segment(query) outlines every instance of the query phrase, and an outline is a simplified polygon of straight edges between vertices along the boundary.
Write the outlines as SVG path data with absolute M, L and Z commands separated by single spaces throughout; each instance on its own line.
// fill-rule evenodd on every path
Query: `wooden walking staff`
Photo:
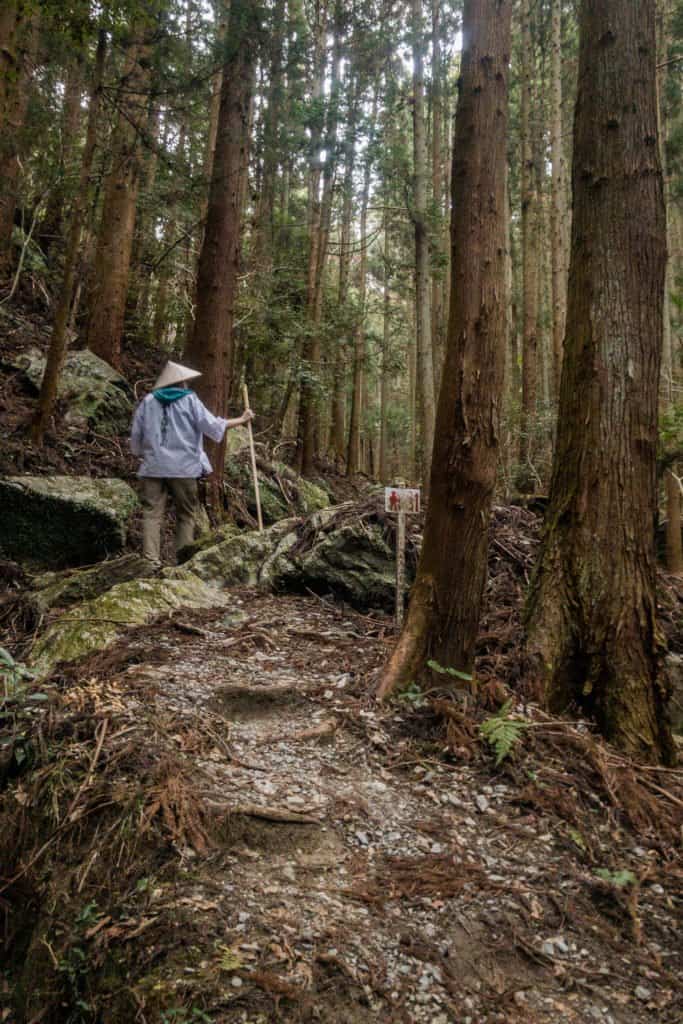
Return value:
M 254 485 L 257 514 L 258 527 L 259 533 L 263 533 L 263 523 L 260 498 L 260 491 L 257 470 L 254 441 L 251 420 L 247 424 L 248 431 L 250 452 L 252 473 Z M 243 383 L 243 397 L 245 410 L 249 408 L 249 401 L 247 384 Z

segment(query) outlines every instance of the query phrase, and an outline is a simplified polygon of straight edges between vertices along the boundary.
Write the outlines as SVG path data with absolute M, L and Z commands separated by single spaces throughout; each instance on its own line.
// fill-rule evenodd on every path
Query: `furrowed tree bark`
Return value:
M 432 0 L 432 86 L 431 90 L 432 110 L 432 197 L 435 216 L 435 228 L 433 232 L 432 243 L 436 266 L 432 276 L 431 312 L 432 316 L 432 341 L 435 396 L 438 396 L 446 341 L 446 326 L 444 314 L 444 247 L 445 237 L 442 230 L 444 189 L 443 100 L 443 73 L 441 49 L 441 0 Z
M 227 411 L 233 352 L 233 322 L 239 263 L 243 181 L 250 139 L 250 109 L 255 77 L 256 45 L 260 32 L 259 8 L 253 0 L 231 0 L 228 28 L 225 41 L 220 105 L 207 215 L 198 269 L 196 310 L 193 339 L 186 358 L 204 375 L 198 379 L 197 391 L 202 400 L 216 415 L 225 416 Z M 213 466 L 208 499 L 214 515 L 219 516 L 222 506 L 225 440 L 219 444 L 207 441 L 207 451 Z
M 11 245 L 20 173 L 20 157 L 24 144 L 24 125 L 30 94 L 29 71 L 37 49 L 39 12 L 30 0 L 7 0 L 0 8 L 0 277 L 4 276 L 10 268 L 12 253 Z
M 142 18 L 133 25 L 118 101 L 119 112 L 112 142 L 112 164 L 106 180 L 95 261 L 94 282 L 89 299 L 87 346 L 112 366 L 121 369 L 121 347 L 132 251 L 138 194 L 142 169 L 142 134 L 147 118 L 147 95 L 150 78 L 150 24 Z
M 654 530 L 656 506 L 656 460 L 666 234 L 662 176 L 657 140 L 657 118 L 654 2 L 634 4 L 629 0 L 582 0 L 580 11 L 579 79 L 574 129 L 573 180 L 574 203 L 566 330 L 557 435 L 548 511 L 527 610 L 528 639 L 547 689 L 548 704 L 557 712 L 573 706 L 594 719 L 603 735 L 629 754 L 651 761 L 673 759 L 673 744 L 664 716 L 665 691 L 657 676 L 662 643 L 656 618 Z
M 551 157 L 552 168 L 551 213 L 552 307 L 552 329 L 554 384 L 554 394 L 559 397 L 563 342 L 566 316 L 566 277 L 564 211 L 566 164 L 562 139 L 562 35 L 561 0 L 552 0 L 551 17 Z
M 533 128 L 531 111 L 533 90 L 534 54 L 530 21 L 530 0 L 521 0 L 520 7 L 521 33 L 521 70 L 522 78 L 521 101 L 521 195 L 522 217 L 522 274 L 523 286 L 522 309 L 523 332 L 522 339 L 522 398 L 519 443 L 519 466 L 518 485 L 521 491 L 534 490 L 534 483 L 529 464 L 532 452 L 531 438 L 535 423 L 538 373 L 538 269 L 537 196 L 532 137 Z
M 32 441 L 38 445 L 42 445 L 46 428 L 53 413 L 57 395 L 60 375 L 68 345 L 67 328 L 72 301 L 84 223 L 87 215 L 91 196 L 91 179 L 94 155 L 97 139 L 97 130 L 106 53 L 106 34 L 102 29 L 99 34 L 93 75 L 85 142 L 82 157 L 78 188 L 74 201 L 65 256 L 64 270 L 38 403 L 31 429 Z
M 424 676 L 428 658 L 461 670 L 471 670 L 487 568 L 488 524 L 497 468 L 499 412 L 502 399 L 506 332 L 505 286 L 506 240 L 505 197 L 508 75 L 511 10 L 510 0 L 465 0 L 463 19 L 463 49 L 453 152 L 451 310 L 446 358 L 438 407 L 430 493 L 422 552 L 404 629 L 397 647 L 384 672 L 377 695 L 384 697 L 397 687 Z
M 427 197 L 428 158 L 424 92 L 424 49 L 423 0 L 411 0 L 411 23 L 413 66 L 413 134 L 414 188 L 411 214 L 413 221 L 415 240 L 416 339 L 418 366 L 418 382 L 421 397 L 422 455 L 422 473 L 425 496 L 429 491 L 430 468 L 434 437 L 435 401 L 434 372 L 431 331 L 431 286 Z

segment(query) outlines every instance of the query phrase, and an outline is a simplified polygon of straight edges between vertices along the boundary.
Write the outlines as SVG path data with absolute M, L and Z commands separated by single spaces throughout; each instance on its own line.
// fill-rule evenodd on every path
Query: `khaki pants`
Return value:
M 166 502 L 167 493 L 170 492 L 175 506 L 176 516 L 175 548 L 176 553 L 194 540 L 196 515 L 198 502 L 198 488 L 196 479 L 167 478 L 141 478 L 141 494 L 143 509 L 143 556 L 155 562 L 160 562 L 160 547 L 161 525 Z

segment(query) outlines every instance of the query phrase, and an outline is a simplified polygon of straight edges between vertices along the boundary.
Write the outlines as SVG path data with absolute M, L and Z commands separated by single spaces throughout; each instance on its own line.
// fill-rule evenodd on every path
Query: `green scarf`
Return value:
M 168 387 L 160 388 L 153 391 L 153 395 L 162 405 L 167 406 L 191 393 L 191 389 L 170 386 Z

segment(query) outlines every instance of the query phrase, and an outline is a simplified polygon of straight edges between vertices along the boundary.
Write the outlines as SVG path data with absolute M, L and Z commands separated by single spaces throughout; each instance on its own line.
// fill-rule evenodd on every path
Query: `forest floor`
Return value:
M 27 892 L 27 914 L 45 916 L 24 972 L 40 977 L 26 1020 L 91 1020 L 90 1015 L 55 1017 L 49 998 L 70 1007 L 75 995 L 102 1020 L 251 1022 L 316 1020 L 346 1024 L 364 1021 L 481 1024 L 485 1022 L 672 1022 L 681 1020 L 680 900 L 683 876 L 676 852 L 681 786 L 668 789 L 672 775 L 634 768 L 579 727 L 546 717 L 522 700 L 516 710 L 529 725 L 515 752 L 496 770 L 476 725 L 488 712 L 442 694 L 430 702 L 413 696 L 379 707 L 371 691 L 394 635 L 385 616 L 365 616 L 313 596 L 269 595 L 243 590 L 229 592 L 229 606 L 132 631 L 126 641 L 55 679 L 60 709 L 44 731 L 51 754 L 37 775 L 15 789 L 17 819 L 52 801 L 60 807 L 53 867 L 39 872 L 42 910 Z M 120 954 L 126 959 L 115 985 L 104 966 Z M 124 829 L 131 793 L 135 793 L 135 835 Z M 82 950 L 88 969 L 74 975 L 73 950 Z M 23 1024 L 1 1000 L 0 1020 Z M 113 801 L 117 814 L 100 810 Z
M 494 510 L 487 591 L 473 688 L 417 690 L 382 706 L 372 697 L 379 672 L 396 638 L 392 621 L 382 613 L 361 614 L 325 597 L 232 589 L 211 612 L 186 613 L 131 631 L 115 647 L 57 672 L 40 687 L 48 699 L 19 724 L 27 736 L 27 764 L 0 786 L 0 893 L 5 961 L 0 967 L 0 1021 L 4 1024 L 203 1024 L 265 1024 L 274 1020 L 393 1024 L 678 1023 L 683 1017 L 681 944 L 683 772 L 635 766 L 593 736 L 588 725 L 545 715 L 523 654 L 521 612 L 538 536 L 539 518 L 524 508 L 499 506 Z M 27 443 L 25 431 L 36 397 L 20 375 L 0 368 L 0 417 L 5 435 L 0 473 L 86 473 L 131 479 L 135 468 L 123 439 L 86 434 L 52 437 L 40 452 Z M 683 653 L 683 595 L 680 582 L 660 576 L 660 620 L 671 652 Z M 480 728 L 507 700 L 517 742 L 498 767 Z M 48 328 L 34 316 L 15 315 L 6 345 L 45 344 Z M 358 487 L 330 478 L 336 499 L 354 496 Z M 8 594 L 20 584 L 9 574 Z M 152 371 L 141 362 L 136 377 Z

